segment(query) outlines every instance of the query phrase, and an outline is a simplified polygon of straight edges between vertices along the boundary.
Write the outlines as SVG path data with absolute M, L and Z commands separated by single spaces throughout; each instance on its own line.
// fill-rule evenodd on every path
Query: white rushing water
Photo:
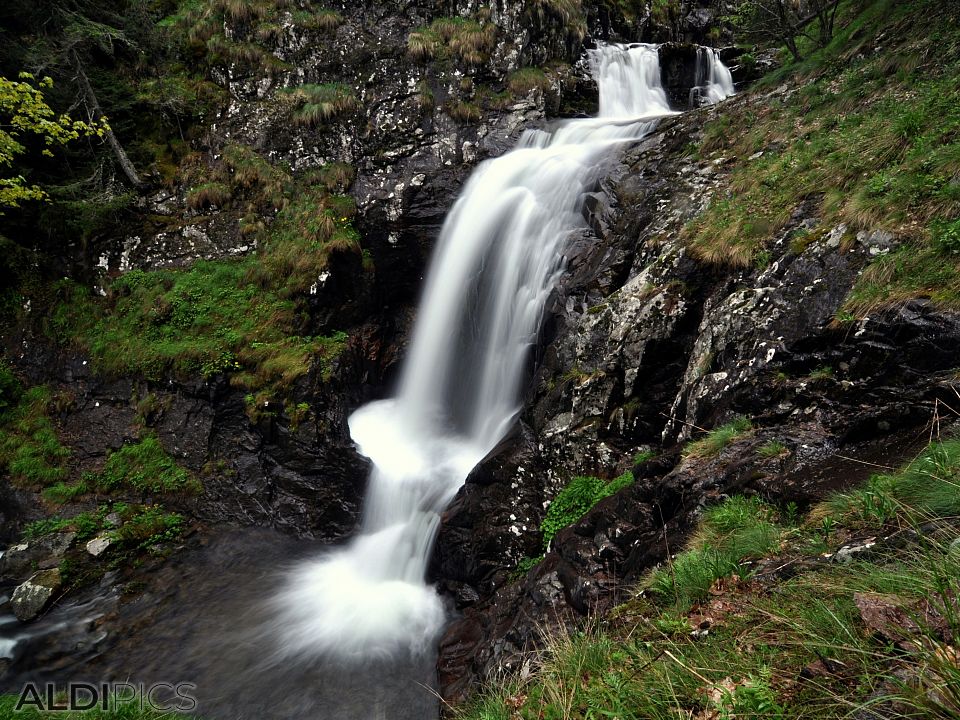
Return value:
M 520 387 L 546 301 L 560 272 L 567 238 L 582 220 L 582 196 L 594 185 L 613 146 L 646 135 L 660 117 L 672 114 L 661 81 L 657 48 L 649 45 L 606 46 L 591 52 L 592 67 L 599 89 L 599 118 L 567 121 L 551 131 L 527 131 L 513 151 L 478 166 L 445 221 L 435 252 L 397 394 L 393 399 L 372 403 L 357 410 L 349 420 L 351 436 L 373 466 L 360 534 L 347 545 L 296 569 L 275 603 L 280 613 L 276 631 L 279 656 L 326 654 L 366 657 L 402 649 L 420 650 L 433 642 L 445 619 L 441 599 L 425 581 L 426 566 L 442 513 L 472 470 L 510 430 L 520 409 Z
M 698 53 L 695 82 L 690 94 L 690 106 L 694 107 L 716 103 L 734 94 L 734 84 L 730 70 L 722 62 L 718 51 L 714 48 L 698 47 Z

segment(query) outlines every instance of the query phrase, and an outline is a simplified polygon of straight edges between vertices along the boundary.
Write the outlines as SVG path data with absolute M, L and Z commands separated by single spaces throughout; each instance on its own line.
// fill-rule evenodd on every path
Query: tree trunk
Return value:
M 126 177 L 135 188 L 143 188 L 145 184 L 140 178 L 132 162 L 128 156 L 111 128 L 107 124 L 105 135 L 117 162 Z M 71 51 L 71 57 L 76 73 L 76 77 L 84 96 L 91 117 L 94 122 L 101 120 L 104 116 L 92 86 L 83 69 L 76 51 Z

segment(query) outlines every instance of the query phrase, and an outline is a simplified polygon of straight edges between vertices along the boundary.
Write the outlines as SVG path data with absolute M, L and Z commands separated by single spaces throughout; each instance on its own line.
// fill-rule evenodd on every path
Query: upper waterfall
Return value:
M 690 106 L 707 105 L 716 103 L 734 94 L 734 84 L 730 70 L 721 61 L 719 51 L 713 48 L 701 47 L 697 49 L 696 77 L 694 86 L 690 92 Z
M 550 130 L 525 131 L 515 150 L 478 165 L 446 219 L 434 255 L 396 397 L 359 408 L 348 420 L 353 440 L 373 464 L 361 532 L 349 545 L 298 569 L 277 602 L 281 618 L 277 626 L 281 653 L 335 652 L 361 655 L 431 642 L 443 622 L 442 603 L 434 590 L 423 582 L 440 515 L 475 466 L 494 448 L 516 421 L 528 353 L 535 343 L 544 306 L 561 270 L 570 231 L 584 224 L 581 199 L 602 174 L 602 162 L 613 146 L 648 134 L 658 118 L 672 114 L 662 86 L 657 47 L 638 45 L 606 45 L 590 51 L 591 67 L 599 89 L 599 118 L 567 121 Z

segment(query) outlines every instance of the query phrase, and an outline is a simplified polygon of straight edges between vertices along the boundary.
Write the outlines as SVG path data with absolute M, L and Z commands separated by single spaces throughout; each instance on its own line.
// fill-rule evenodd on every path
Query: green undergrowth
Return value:
M 631 484 L 634 480 L 632 473 L 627 472 L 611 480 L 605 480 L 590 476 L 582 476 L 574 477 L 556 496 L 551 503 L 541 524 L 545 548 L 549 548 L 550 543 L 559 531 L 577 521 L 599 502 Z
M 474 17 L 442 17 L 435 19 L 430 25 L 414 29 L 408 37 L 407 45 L 409 57 L 422 62 L 437 60 L 452 60 L 457 61 L 469 67 L 475 67 L 486 62 L 496 43 L 499 27 L 489 21 L 488 13 L 479 13 Z
M 783 529 L 778 523 L 775 509 L 758 499 L 738 496 L 705 511 L 700 527 L 688 550 L 679 555 L 665 566 L 653 572 L 648 581 L 649 590 L 664 600 L 681 607 L 686 607 L 706 597 L 718 579 L 736 574 L 745 574 L 743 562 L 764 557 L 780 547 Z
M 342 83 L 327 83 L 323 84 L 306 84 L 284 91 L 294 108 L 291 117 L 294 125 L 302 127 L 314 127 L 346 115 L 358 109 L 360 104 L 352 88 Z
M 901 471 L 893 474 L 876 474 L 861 488 L 834 496 L 826 505 L 828 515 L 837 516 L 849 521 L 855 519 L 870 526 L 882 525 L 900 519 L 916 524 L 929 517 L 960 517 L 960 440 L 950 439 L 932 445 Z
M 336 162 L 294 177 L 288 169 L 273 164 L 246 146 L 226 146 L 221 162 L 212 173 L 198 166 L 184 170 L 184 182 L 195 189 L 186 198 L 198 211 L 214 205 L 233 213 L 241 229 L 257 247 L 256 252 L 239 258 L 197 261 L 187 269 L 132 270 L 110 282 L 104 299 L 65 279 L 44 287 L 37 304 L 53 308 L 41 320 L 49 337 L 60 342 L 72 342 L 91 353 L 95 370 L 109 376 L 136 375 L 155 382 L 171 376 L 184 379 L 228 374 L 235 387 L 281 395 L 315 366 L 325 379 L 347 336 L 340 332 L 321 337 L 303 333 L 308 321 L 306 306 L 310 291 L 336 253 L 356 255 L 358 265 L 364 263 L 359 235 L 352 224 L 356 211 L 353 199 L 344 194 L 354 179 L 353 167 Z
M 800 519 L 793 508 L 782 511 L 756 498 L 733 497 L 707 510 L 691 543 L 668 564 L 652 572 L 634 597 L 605 617 L 593 617 L 579 631 L 562 631 L 546 636 L 544 649 L 529 657 L 531 672 L 522 677 L 502 677 L 456 714 L 462 720 L 710 719 L 763 718 L 771 720 L 870 717 L 927 718 L 960 718 L 960 665 L 954 639 L 960 635 L 960 558 L 957 535 L 960 440 L 936 442 L 900 471 L 872 479 L 865 487 L 836 495 Z M 803 566 L 799 560 L 819 557 L 814 546 L 834 552 L 844 543 L 895 533 L 903 540 L 843 562 L 822 560 Z M 768 558 L 766 565 L 751 561 Z
M 275 55 L 272 50 L 290 28 L 319 31 L 323 33 L 333 32 L 344 21 L 340 13 L 308 1 L 293 4 L 284 0 L 179 0 L 175 11 L 161 20 L 159 24 L 179 40 L 184 38 L 187 49 L 193 56 L 212 66 L 237 65 L 243 69 L 273 74 L 289 70 L 291 66 Z
M 95 486 L 104 491 L 135 490 L 142 493 L 163 494 L 192 494 L 200 491 L 200 484 L 188 471 L 178 465 L 165 451 L 156 436 L 148 435 L 138 442 L 126 445 L 119 450 L 109 454 L 102 470 L 97 473 L 88 473 L 82 482 L 83 486 Z
M 26 489 L 33 489 L 60 483 L 67 477 L 66 462 L 70 455 L 70 450 L 62 445 L 50 416 L 52 397 L 50 391 L 43 386 L 23 389 L 5 362 L 0 361 L 0 445 L 0 468 L 8 475 L 15 486 Z
M 182 534 L 185 522 L 183 516 L 175 512 L 169 512 L 161 505 L 148 505 L 119 502 L 108 502 L 91 511 L 86 511 L 67 517 L 56 516 L 36 521 L 24 527 L 23 537 L 29 541 L 55 532 L 68 531 L 76 532 L 78 540 L 83 541 L 102 534 L 126 546 L 140 547 L 177 539 Z M 112 514 L 120 519 L 117 525 L 113 522 Z
M 785 78 L 797 87 L 782 101 L 760 98 L 737 106 L 706 126 L 700 153 L 702 158 L 725 158 L 731 171 L 727 193 L 718 194 L 705 212 L 684 230 L 693 253 L 705 261 L 742 266 L 757 264 L 769 250 L 767 244 L 789 221 L 795 209 L 804 202 L 813 202 L 824 222 L 794 252 L 802 250 L 840 222 L 848 226 L 841 247 L 850 248 L 860 230 L 886 230 L 906 242 L 902 250 L 877 260 L 861 279 L 847 303 L 847 312 L 866 313 L 875 306 L 922 295 L 948 306 L 960 306 L 960 258 L 957 254 L 957 220 L 960 210 L 960 62 L 960 7 L 926 0 L 905 1 L 846 2 L 832 43 L 799 64 L 791 65 L 766 82 L 767 91 Z
M 452 91 L 441 105 L 445 113 L 458 123 L 478 123 L 486 113 L 501 111 L 536 89 L 545 92 L 572 76 L 572 68 L 564 60 L 549 60 L 543 67 L 527 66 L 519 67 L 502 80 L 492 78 L 485 68 L 499 42 L 503 40 L 504 30 L 492 20 L 492 10 L 488 7 L 482 7 L 469 16 L 435 18 L 430 24 L 413 29 L 407 37 L 407 54 L 413 60 L 430 69 L 424 74 L 437 76 L 440 86 L 449 86 Z M 580 0 L 539 0 L 527 5 L 526 12 L 539 16 L 538 22 L 564 28 L 582 38 L 579 28 L 585 22 Z M 417 86 L 417 103 L 425 113 L 432 113 L 438 104 L 430 81 L 425 77 Z

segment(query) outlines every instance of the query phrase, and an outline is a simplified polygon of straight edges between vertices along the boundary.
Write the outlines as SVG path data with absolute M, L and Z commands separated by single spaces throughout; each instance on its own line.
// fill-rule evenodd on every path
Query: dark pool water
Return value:
M 17 693 L 27 681 L 65 683 L 69 681 L 192 684 L 199 706 L 198 715 L 213 720 L 308 720 L 427 720 L 438 717 L 438 703 L 433 693 L 436 657 L 432 653 L 416 656 L 404 655 L 350 663 L 333 659 L 275 660 L 268 602 L 282 581 L 283 571 L 295 562 L 323 550 L 319 545 L 296 541 L 267 529 L 218 531 L 171 558 L 157 570 L 144 575 L 145 591 L 127 600 L 108 590 L 93 590 L 60 605 L 32 625 L 22 626 L 0 616 L 0 647 L 9 657 L 0 660 L 0 691 Z

